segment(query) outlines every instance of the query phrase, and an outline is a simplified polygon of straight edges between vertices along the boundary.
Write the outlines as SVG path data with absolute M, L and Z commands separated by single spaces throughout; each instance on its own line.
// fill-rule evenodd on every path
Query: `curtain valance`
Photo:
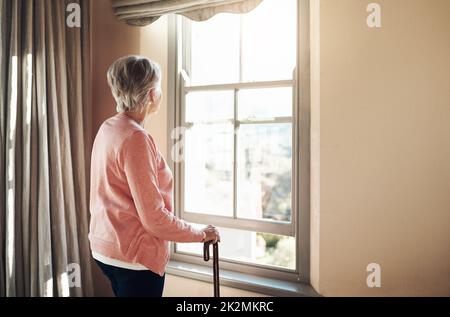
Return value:
M 252 10 L 260 4 L 263 0 L 112 0 L 114 11 L 117 17 L 131 25 L 142 26 L 147 25 L 152 23 L 164 15 L 172 13 L 180 14 L 196 21 L 202 21 L 207 20 L 218 13 L 246 13 Z

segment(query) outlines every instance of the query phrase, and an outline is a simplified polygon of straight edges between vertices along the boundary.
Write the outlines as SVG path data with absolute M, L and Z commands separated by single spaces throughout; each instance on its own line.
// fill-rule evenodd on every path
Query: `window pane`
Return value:
M 242 36 L 243 40 L 242 56 L 243 66 L 243 81 L 254 81 L 288 79 L 292 79 L 292 73 L 296 64 L 296 28 L 296 0 L 283 0 L 281 6 L 279 0 L 264 0 L 257 8 L 247 14 L 243 15 L 243 32 Z
M 252 119 L 259 119 L 281 117 L 288 117 L 292 116 L 292 108 L 293 102 L 292 89 L 290 86 L 285 88 L 257 89 L 240 90 L 238 94 L 239 120 Z
M 234 91 L 214 91 L 212 92 L 196 92 L 188 93 L 186 97 L 186 122 L 208 122 L 220 120 L 228 120 L 233 118 L 234 104 Z
M 184 183 L 185 203 L 185 210 L 190 212 L 205 213 L 214 215 L 233 216 L 233 124 L 194 124 L 194 126 L 187 130 L 185 136 L 185 179 Z
M 226 228 L 218 228 L 221 236 L 220 251 L 220 257 L 225 259 L 286 268 L 295 270 L 295 238 L 291 237 L 269 234 Z M 176 244 L 177 252 L 189 253 L 199 255 L 203 255 L 203 244 L 185 244 Z M 194 225 L 201 229 L 205 225 Z
M 291 182 L 292 160 L 292 131 L 291 124 L 246 124 L 240 126 L 238 133 L 237 192 L 237 213 L 239 218 L 256 219 L 270 219 L 291 222 Z
M 219 14 L 209 20 L 200 22 L 191 21 L 191 33 L 192 37 L 191 44 L 191 79 L 193 85 L 210 84 L 232 82 L 238 82 L 239 80 L 239 20 L 239 15 L 229 14 Z

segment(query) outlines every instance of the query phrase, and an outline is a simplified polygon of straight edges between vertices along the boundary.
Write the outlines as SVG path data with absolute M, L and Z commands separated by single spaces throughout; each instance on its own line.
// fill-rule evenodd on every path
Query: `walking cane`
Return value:
M 214 297 L 220 297 L 220 293 L 219 274 L 219 260 L 218 243 L 213 243 L 213 273 L 214 293 Z M 204 259 L 206 262 L 209 261 L 210 257 L 210 244 L 212 244 L 212 240 L 204 243 Z

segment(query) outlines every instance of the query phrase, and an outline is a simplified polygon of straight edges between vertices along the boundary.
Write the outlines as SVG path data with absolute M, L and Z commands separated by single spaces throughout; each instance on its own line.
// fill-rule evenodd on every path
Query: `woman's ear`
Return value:
M 156 89 L 152 88 L 149 91 L 149 95 L 150 99 L 149 97 L 151 103 L 154 103 L 156 99 L 155 90 Z

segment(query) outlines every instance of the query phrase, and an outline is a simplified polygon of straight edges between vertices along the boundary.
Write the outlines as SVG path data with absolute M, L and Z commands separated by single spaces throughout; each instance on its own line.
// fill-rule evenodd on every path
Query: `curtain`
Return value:
M 85 154 L 85 109 L 87 102 L 87 86 L 83 79 L 87 77 L 88 66 L 89 3 L 85 0 L 0 0 L 0 183 L 0 296 L 93 296 L 89 247 L 87 238 L 88 224 Z M 77 3 L 81 9 L 81 27 L 69 27 L 67 23 L 67 5 Z
M 157 20 L 160 16 L 172 13 L 180 14 L 196 21 L 203 21 L 208 19 L 218 13 L 226 12 L 231 13 L 245 13 L 252 10 L 260 4 L 263 0 L 112 0 L 115 13 L 120 20 L 124 20 L 131 25 L 142 26 L 150 24 Z

